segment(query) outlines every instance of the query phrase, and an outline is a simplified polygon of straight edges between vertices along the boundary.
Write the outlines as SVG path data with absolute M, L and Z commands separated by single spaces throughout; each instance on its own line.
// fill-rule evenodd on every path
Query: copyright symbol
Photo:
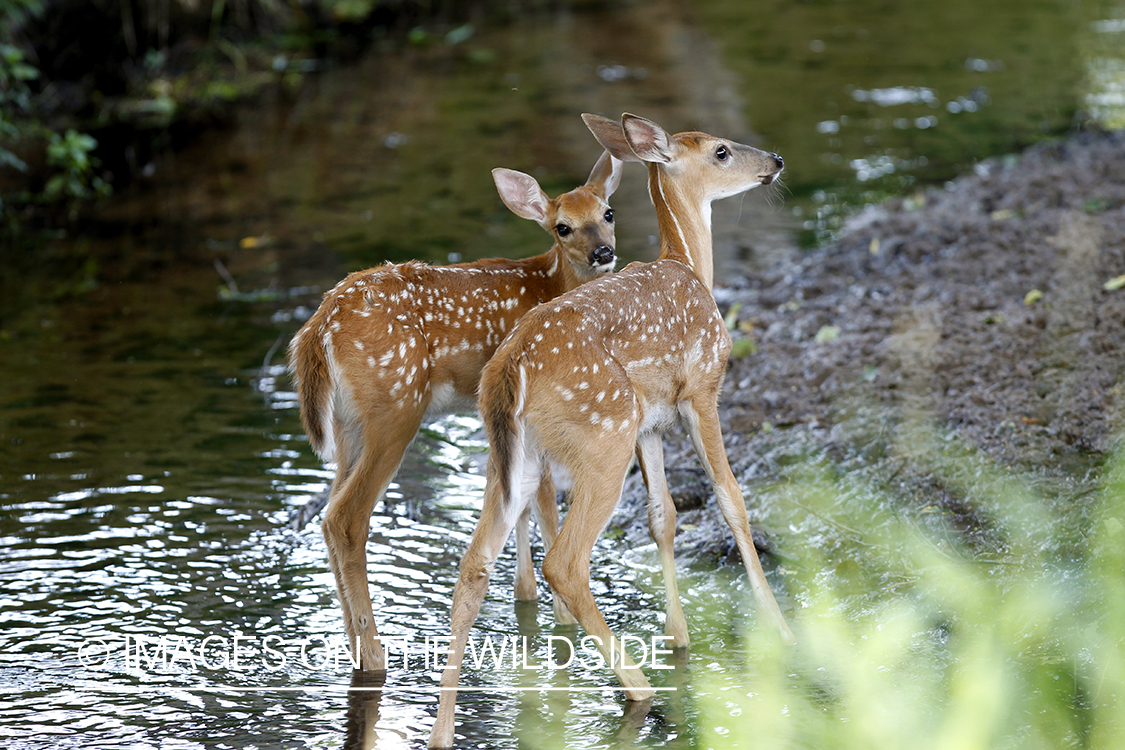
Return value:
M 110 655 L 110 649 L 107 643 L 103 640 L 99 639 L 84 642 L 78 649 L 78 658 L 81 664 L 86 667 L 104 666 L 108 663 Z

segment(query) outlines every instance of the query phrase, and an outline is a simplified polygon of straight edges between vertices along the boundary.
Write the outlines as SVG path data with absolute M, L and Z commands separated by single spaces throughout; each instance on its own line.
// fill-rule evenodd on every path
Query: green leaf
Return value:
M 14 79 L 25 81 L 38 79 L 40 74 L 38 69 L 26 63 L 19 63 L 11 66 L 11 74 Z
M 1108 199 L 1102 198 L 1092 198 L 1087 200 L 1083 204 L 1083 210 L 1089 214 L 1099 214 L 1108 210 L 1112 204 Z
M 830 325 L 825 325 L 819 329 L 814 338 L 816 343 L 829 343 L 838 340 L 840 334 L 840 330 L 838 326 Z
M 475 30 L 472 24 L 464 24 L 453 29 L 448 32 L 445 37 L 445 43 L 451 46 L 454 46 L 463 43 L 473 36 Z
M 732 304 L 724 318 L 725 325 L 728 331 L 734 331 L 737 325 L 737 318 L 742 306 L 741 302 L 737 302 Z
M 21 50 L 13 45 L 7 44 L 0 44 L 0 62 L 12 66 L 23 61 L 24 56 Z
M 1103 284 L 1103 289 L 1110 291 L 1118 290 L 1125 286 L 1125 275 L 1120 275 L 1109 280 Z
M 21 160 L 12 153 L 6 149 L 0 148 L 0 165 L 11 167 L 21 172 L 26 172 L 27 168 L 26 163 Z
M 736 359 L 748 356 L 756 352 L 756 344 L 751 338 L 738 338 L 733 341 L 730 356 Z
M 55 175 L 48 180 L 44 190 L 44 195 L 50 200 L 54 200 L 64 195 L 67 182 L 67 177 L 64 175 Z

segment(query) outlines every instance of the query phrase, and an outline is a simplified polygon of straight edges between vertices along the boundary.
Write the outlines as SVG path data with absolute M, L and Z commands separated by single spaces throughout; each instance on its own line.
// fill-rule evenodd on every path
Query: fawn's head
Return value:
M 758 186 L 772 184 L 784 167 L 782 157 L 728 139 L 697 132 L 685 132 L 670 136 L 661 126 L 647 119 L 625 113 L 620 123 L 601 116 L 584 114 L 583 119 L 600 143 L 615 157 L 624 161 L 640 161 L 658 165 L 681 186 L 698 192 L 700 200 L 709 201 L 729 197 Z
M 622 163 L 607 152 L 603 152 L 585 184 L 553 199 L 547 197 L 533 177 L 517 171 L 499 168 L 492 172 L 499 193 L 503 201 L 516 215 L 536 222 L 555 238 L 555 251 L 567 277 L 581 283 L 603 273 L 612 272 L 616 262 L 613 212 L 607 201 L 619 185 Z

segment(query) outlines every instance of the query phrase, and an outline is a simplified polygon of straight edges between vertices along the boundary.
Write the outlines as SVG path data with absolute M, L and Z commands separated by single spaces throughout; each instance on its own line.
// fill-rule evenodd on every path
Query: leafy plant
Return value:
M 37 195 L 25 191 L 18 193 L 16 203 L 43 202 L 51 203 L 66 202 L 70 204 L 110 194 L 110 185 L 94 172 L 100 163 L 92 155 L 98 143 L 92 136 L 68 129 L 63 133 L 56 132 L 36 118 L 35 94 L 31 83 L 41 78 L 40 70 L 28 60 L 23 50 L 5 38 L 0 44 L 0 167 L 26 173 L 29 165 L 15 153 L 18 146 L 29 148 L 47 142 L 47 163 L 52 172 L 41 194 Z M 10 31 L 44 12 L 46 5 L 42 0 L 0 0 L 0 31 L 7 37 Z M 11 196 L 2 196 L 0 209 L 6 209 L 11 202 Z
M 0 166 L 12 167 L 22 172 L 27 170 L 27 165 L 3 144 L 16 141 L 22 134 L 16 118 L 20 114 L 25 114 L 29 109 L 31 97 L 31 90 L 28 82 L 39 78 L 39 72 L 35 67 L 27 63 L 21 50 L 11 44 L 0 44 Z
M 69 129 L 62 135 L 55 133 L 51 136 L 47 152 L 49 164 L 61 171 L 49 179 L 44 191 L 44 196 L 48 201 L 69 200 L 84 200 L 109 194 L 111 188 L 103 179 L 93 173 L 94 168 L 100 163 L 90 154 L 97 146 L 97 141 L 92 136 Z

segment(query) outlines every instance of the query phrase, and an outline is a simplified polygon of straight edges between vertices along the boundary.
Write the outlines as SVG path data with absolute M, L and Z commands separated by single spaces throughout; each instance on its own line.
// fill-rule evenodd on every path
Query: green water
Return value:
M 1012 152 L 1092 120 L 1114 128 L 1124 124 L 1120 77 L 1125 38 L 1114 19 L 1122 9 L 1115 3 L 1033 1 L 985 3 L 967 0 L 933 3 L 829 1 L 759 3 L 751 14 L 742 3 L 705 2 L 695 6 L 701 23 L 719 43 L 723 60 L 739 77 L 751 125 L 792 165 L 786 181 L 805 217 L 805 227 L 823 240 L 840 226 L 840 217 L 860 204 L 948 180 L 986 157 Z
M 436 671 L 415 665 L 390 670 L 385 691 L 346 694 L 351 668 L 301 661 L 298 642 L 340 632 L 334 589 L 317 527 L 288 531 L 288 513 L 327 486 L 332 474 L 308 450 L 285 369 L 285 344 L 325 291 L 348 271 L 387 260 L 539 253 L 549 242 L 541 230 L 510 215 L 497 199 L 488 171 L 500 165 L 532 172 L 552 194 L 583 181 L 598 152 L 578 113 L 636 111 L 675 129 L 698 128 L 752 141 L 785 155 L 787 193 L 732 202 L 715 213 L 718 263 L 739 274 L 835 229 L 842 210 L 868 195 L 907 192 L 971 168 L 977 160 L 1061 133 L 1088 115 L 1118 125 L 1123 9 L 1097 3 L 732 3 L 636 4 L 528 13 L 504 28 L 482 29 L 461 45 L 375 51 L 353 66 L 329 71 L 294 94 L 258 102 L 229 130 L 211 133 L 154 163 L 153 175 L 120 192 L 77 231 L 3 248 L 0 316 L 0 717 L 12 747 L 224 747 L 421 746 L 435 707 Z M 682 591 L 694 641 L 689 655 L 653 682 L 669 689 L 648 716 L 625 715 L 602 670 L 469 670 L 466 685 L 571 687 L 583 690 L 462 696 L 458 729 L 481 747 L 735 746 L 713 732 L 723 714 L 735 725 L 755 671 L 746 662 L 753 607 L 737 566 L 684 568 Z M 445 419 L 420 439 L 372 524 L 368 567 L 381 628 L 419 641 L 444 635 L 456 565 L 484 487 L 475 467 L 484 449 L 473 417 Z M 652 549 L 628 550 L 607 537 L 595 551 L 594 594 L 617 631 L 647 638 L 661 631 L 662 594 Z M 549 607 L 515 610 L 510 599 L 511 558 L 504 555 L 479 624 L 483 633 L 528 635 L 536 648 L 551 634 Z M 623 259 L 652 258 L 655 229 L 640 170 L 630 169 L 614 204 Z M 782 494 L 757 491 L 756 516 L 778 539 L 783 561 L 827 533 Z M 195 645 L 214 635 L 212 661 L 130 662 L 117 650 L 98 664 L 96 648 L 163 636 Z M 239 668 L 216 659 L 237 634 L 289 642 L 283 667 L 254 654 Z M 811 605 L 803 569 L 770 564 L 770 575 L 795 620 Z M 841 534 L 822 579 L 870 568 L 872 549 Z

